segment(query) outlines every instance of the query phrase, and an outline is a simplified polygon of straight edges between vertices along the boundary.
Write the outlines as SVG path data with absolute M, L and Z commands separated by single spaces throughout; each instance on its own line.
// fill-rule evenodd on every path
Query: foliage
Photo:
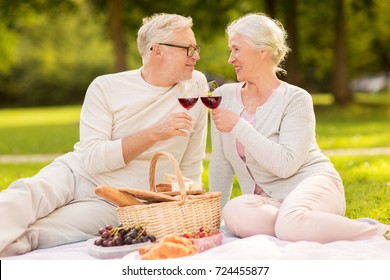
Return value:
M 66 12 L 74 11 L 76 7 L 75 1 L 69 0 L 52 0 L 48 1 L 42 0 L 0 0 L 0 17 L 4 23 L 12 26 L 13 22 L 17 18 L 23 17 L 26 13 L 35 12 L 46 12 L 51 14 L 56 15 Z
M 124 10 L 130 12 L 129 14 L 125 13 L 125 24 L 130 26 L 134 29 L 138 29 L 141 21 L 143 17 L 156 13 L 175 13 L 192 17 L 194 22 L 194 30 L 198 38 L 202 41 L 211 38 L 216 34 L 223 33 L 225 24 L 230 20 L 229 11 L 235 6 L 237 1 L 233 0 L 219 0 L 221 1 L 206 0 L 168 1 L 170 2 L 148 0 L 136 0 L 132 1 L 123 1 Z M 138 11 L 138 20 L 134 21 L 134 10 L 135 6 Z
M 17 43 L 18 35 L 8 30 L 4 24 L 4 23 L 0 22 L 0 42 L 6 42 L 8 43 L 6 44 L 2 44 L 0 43 L 0 74 L 3 73 L 7 73 L 10 71 L 16 60 L 16 56 L 14 50 Z
M 332 1 L 323 1 L 307 0 L 309 1 L 304 1 L 298 5 L 298 15 L 306 15 L 298 17 L 298 23 L 299 39 L 301 52 L 299 53 L 303 69 L 306 69 L 306 88 L 311 91 L 320 89 L 316 83 L 320 81 L 324 83 L 320 85 L 321 90 L 329 91 L 329 71 L 333 66 L 333 49 L 332 51 L 334 37 L 332 24 L 334 20 Z M 313 12 L 316 9 L 321 10 L 321 13 Z M 310 45 L 306 43 L 310 41 Z M 312 47 L 314 43 L 316 46 Z
M 390 10 L 390 1 L 370 0 L 369 3 L 358 7 L 352 5 L 352 9 L 349 16 L 355 19 L 349 24 L 350 44 L 350 72 L 352 77 L 358 77 L 364 75 L 381 72 L 390 72 L 390 54 L 388 50 L 388 47 L 390 43 L 390 31 L 388 27 L 390 24 L 389 12 L 383 13 Z M 353 0 L 352 4 L 356 3 Z M 356 1 L 358 3 L 363 1 Z
M 113 71 L 113 48 L 109 36 L 107 15 L 109 11 L 106 5 L 109 1 L 97 0 L 0 0 L 0 107 L 60 104 L 81 104 L 86 88 L 94 77 Z M 226 37 L 223 30 L 231 20 L 247 12 L 265 11 L 265 1 L 203 0 L 171 1 L 136 0 L 130 1 L 121 0 L 122 5 L 128 65 L 131 69 L 141 65 L 136 45 L 136 32 L 144 16 L 159 12 L 173 12 L 192 16 L 198 42 L 202 47 L 202 57 L 197 66 L 209 76 L 227 80 L 235 80 L 234 69 L 227 64 L 228 54 Z M 389 23 L 390 1 L 372 0 L 346 0 L 347 15 L 348 55 L 348 69 L 351 79 L 369 74 L 390 71 L 390 61 L 388 49 L 390 38 Z M 334 1 L 296 0 L 300 69 L 304 69 L 305 79 L 303 86 L 311 92 L 328 90 L 333 69 L 333 41 Z M 284 1 L 276 1 L 276 18 L 283 22 L 285 17 Z
M 45 13 L 39 13 L 29 8 L 19 8 L 24 11 L 23 16 L 16 18 L 10 23 L 6 34 L 14 34 L 13 47 L 13 55 L 9 59 L 15 62 L 13 66 L 7 66 L 10 70 L 0 75 L 0 106 L 15 106 L 21 103 L 27 105 L 38 104 L 42 105 L 61 104 L 73 104 L 82 102 L 88 84 L 98 75 L 109 72 L 112 63 L 109 58 L 111 50 L 109 42 L 103 40 L 103 28 L 94 20 L 99 20 L 98 16 L 92 18 L 87 6 L 81 6 L 77 11 L 78 17 L 73 16 L 71 12 L 61 13 L 55 16 L 49 12 Z

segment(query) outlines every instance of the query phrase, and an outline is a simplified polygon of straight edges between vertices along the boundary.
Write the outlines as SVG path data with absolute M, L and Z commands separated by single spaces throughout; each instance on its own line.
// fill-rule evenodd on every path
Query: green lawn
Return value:
M 321 149 L 350 148 L 390 147 L 390 131 L 389 127 L 390 119 L 390 105 L 385 106 L 379 105 L 366 105 L 354 104 L 347 108 L 343 108 L 335 106 L 316 106 L 315 109 L 317 121 L 317 139 Z
M 380 155 L 376 156 L 335 156 L 330 158 L 343 178 L 345 188 L 347 207 L 346 215 L 352 218 L 363 217 L 371 217 L 390 224 L 390 171 L 390 155 Z M 4 189 L 14 180 L 21 177 L 28 177 L 33 175 L 41 168 L 48 163 L 43 162 L 38 163 L 6 164 L 0 164 L 0 190 Z M 206 160 L 204 164 L 205 170 L 203 177 L 203 183 L 208 190 L 207 175 L 208 161 Z M 237 183 L 237 181 L 234 186 L 232 197 L 242 194 Z
M 330 149 L 353 148 L 390 147 L 390 95 L 372 95 L 362 94 L 356 95 L 356 103 L 346 108 L 332 105 L 332 97 L 328 94 L 318 94 L 313 96 L 317 121 L 317 139 L 320 146 L 323 150 Z M 22 109 L 0 109 L 0 155 L 9 154 L 60 154 L 72 150 L 74 144 L 78 139 L 78 125 L 80 110 L 80 106 L 63 106 L 59 107 Z M 347 215 L 353 218 L 364 216 L 368 216 L 379 219 L 383 222 L 390 223 L 390 160 L 390 156 L 377 155 L 369 156 L 332 156 L 331 159 L 344 181 L 347 203 Z M 10 183 L 18 178 L 31 176 L 48 163 L 46 162 L 36 162 L 34 163 L 0 163 L 0 190 L 7 188 Z M 207 173 L 208 161 L 205 161 L 203 179 L 204 183 L 207 189 Z M 241 193 L 236 181 L 233 193 L 233 197 Z M 207 151 L 210 152 L 210 140 L 209 138 Z
M 336 168 L 339 171 L 344 183 L 347 203 L 347 216 L 354 218 L 365 216 L 377 219 L 390 225 L 390 155 L 371 155 L 369 156 L 338 156 L 330 157 Z
M 50 162 L 33 162 L 31 163 L 0 163 L 0 191 L 6 188 L 16 179 L 21 178 L 30 177 L 37 173 L 40 169 Z
M 78 140 L 79 134 L 79 124 L 80 106 L 63 106 L 59 107 L 39 108 L 13 109 L 0 109 L 0 155 L 5 154 L 39 154 L 64 153 L 73 149 L 74 143 Z
M 359 97 L 360 102 L 345 108 L 329 105 L 332 101 L 330 95 L 320 94 L 313 96 L 317 121 L 317 139 L 321 149 L 352 148 L 383 147 L 390 146 L 390 130 L 388 126 L 390 122 L 390 95 L 376 95 Z M 78 139 L 80 106 L 63 106 L 59 107 L 18 109 L 0 109 L 0 154 L 20 154 L 63 153 L 72 150 L 74 144 Z M 206 151 L 210 152 L 210 143 Z

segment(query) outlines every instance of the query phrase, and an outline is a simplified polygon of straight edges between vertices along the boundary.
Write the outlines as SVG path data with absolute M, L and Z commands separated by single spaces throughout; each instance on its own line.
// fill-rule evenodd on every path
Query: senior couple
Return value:
M 144 19 L 138 33 L 137 44 L 144 65 L 139 69 L 97 77 L 88 87 L 80 115 L 80 138 L 73 151 L 57 158 L 33 177 L 18 179 L 0 194 L 0 257 L 14 256 L 34 250 L 88 239 L 94 236 L 102 224 L 117 224 L 116 207 L 95 194 L 94 190 L 97 185 L 105 184 L 119 187 L 136 186 L 148 189 L 148 174 L 151 157 L 158 151 L 168 151 L 175 157 L 184 176 L 196 181 L 201 181 L 202 164 L 205 154 L 207 127 L 207 109 L 198 102 L 188 113 L 181 110 L 176 95 L 177 83 L 184 80 L 206 83 L 206 76 L 194 69 L 201 53 L 192 28 L 192 18 L 173 14 L 156 14 Z M 222 85 L 219 89 L 223 97 L 219 108 L 212 110 L 212 153 L 209 168 L 209 190 L 222 192 L 222 218 L 228 229 L 240 238 L 264 233 L 288 241 L 314 241 L 323 243 L 341 240 L 361 240 L 383 235 L 390 230 L 390 226 L 368 218 L 355 220 L 345 217 L 345 199 L 342 181 L 329 159 L 321 153 L 315 139 L 315 119 L 311 95 L 303 89 L 280 80 L 277 75 L 289 50 L 286 42 L 287 34 L 279 22 L 263 14 L 251 13 L 234 20 L 227 27 L 229 55 L 228 62 L 236 72 L 237 82 Z M 234 176 L 237 176 L 243 194 L 230 200 Z M 169 163 L 157 165 L 156 177 L 169 171 Z

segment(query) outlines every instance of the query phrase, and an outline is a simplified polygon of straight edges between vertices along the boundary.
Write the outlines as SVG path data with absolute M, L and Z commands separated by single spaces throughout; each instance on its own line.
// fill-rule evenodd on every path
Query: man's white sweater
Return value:
M 158 151 L 167 151 L 174 155 L 178 162 L 184 176 L 200 182 L 202 171 L 202 160 L 205 155 L 205 151 L 207 128 L 207 110 L 199 101 L 189 112 L 193 119 L 193 127 L 195 131 L 185 137 L 176 137 L 157 143 L 142 153 L 135 159 L 126 164 L 123 159 L 121 142 L 123 138 L 146 128 L 166 117 L 172 112 L 179 112 L 185 110 L 180 105 L 177 99 L 176 87 L 168 88 L 153 86 L 145 82 L 141 76 L 141 69 L 129 71 L 97 77 L 91 84 L 87 91 L 81 113 L 80 122 L 80 140 L 75 146 L 74 152 L 66 154 L 58 159 L 67 162 L 76 172 L 81 174 L 96 184 L 106 184 L 118 187 L 129 187 L 149 190 L 149 170 L 151 157 Z M 163 155 L 157 163 L 156 174 L 156 183 L 160 181 L 165 172 L 174 174 L 172 165 Z M 206 77 L 198 71 L 194 71 L 192 79 L 206 84 Z

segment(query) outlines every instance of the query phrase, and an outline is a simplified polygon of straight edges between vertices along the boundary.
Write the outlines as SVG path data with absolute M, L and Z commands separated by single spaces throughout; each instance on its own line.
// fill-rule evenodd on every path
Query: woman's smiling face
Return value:
M 228 42 L 228 46 L 230 50 L 230 55 L 228 61 L 234 67 L 238 81 L 246 81 L 251 80 L 251 77 L 257 76 L 258 73 L 262 66 L 262 62 L 265 57 L 264 53 L 267 51 L 257 49 L 252 45 L 245 40 L 245 38 L 238 34 L 234 34 L 229 37 Z

